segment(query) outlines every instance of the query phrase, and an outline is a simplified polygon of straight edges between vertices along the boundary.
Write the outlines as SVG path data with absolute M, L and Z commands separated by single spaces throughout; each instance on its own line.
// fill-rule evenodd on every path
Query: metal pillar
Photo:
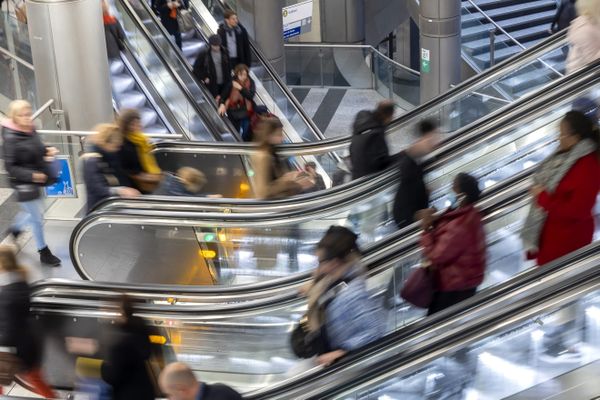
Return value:
M 320 0 L 321 14 L 321 29 L 323 42 L 330 43 L 363 43 L 365 40 L 365 2 L 362 0 Z M 382 39 L 378 37 L 377 42 Z
M 65 114 L 65 129 L 74 130 L 88 130 L 99 123 L 113 120 L 112 99 L 101 6 L 100 0 L 27 0 L 28 26 L 35 72 L 38 99 L 41 105 L 49 99 L 55 99 L 54 108 L 62 109 Z
M 282 78 L 285 77 L 285 56 L 283 36 L 283 31 L 282 8 L 284 5 L 282 0 L 237 0 L 237 5 L 236 9 L 240 20 L 268 60 Z
M 421 103 L 429 100 L 447 91 L 451 86 L 460 83 L 461 59 L 461 45 L 460 40 L 461 36 L 461 0 L 420 0 L 420 19 L 419 23 L 420 29 L 421 65 Z

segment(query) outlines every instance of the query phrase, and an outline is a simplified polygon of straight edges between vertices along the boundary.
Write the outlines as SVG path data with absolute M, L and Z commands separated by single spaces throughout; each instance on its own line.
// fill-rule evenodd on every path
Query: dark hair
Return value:
M 461 193 L 465 193 L 467 204 L 471 204 L 475 203 L 479 200 L 481 196 L 481 192 L 478 181 L 475 177 L 466 173 L 460 173 L 456 176 L 455 181 Z
M 234 10 L 230 9 L 226 9 L 224 12 L 224 19 L 228 19 L 237 14 Z
M 344 259 L 353 252 L 361 253 L 356 242 L 358 236 L 353 232 L 347 228 L 340 226 L 330 226 L 330 227 L 317 245 L 317 249 L 325 251 L 325 255 L 324 259 L 328 260 L 337 258 L 340 259 Z
M 139 120 L 141 121 L 141 117 L 139 112 L 134 109 L 125 109 L 120 112 L 118 118 L 117 123 L 122 134 L 125 135 L 132 133 L 130 130 L 131 125 L 134 121 Z
M 422 137 L 428 134 L 437 129 L 438 129 L 438 127 L 437 123 L 432 120 L 424 120 L 420 122 L 417 124 L 416 135 L 418 137 Z
M 569 111 L 561 121 L 569 125 L 572 134 L 579 137 L 581 140 L 588 139 L 592 141 L 595 144 L 597 156 L 600 158 L 600 131 L 596 122 L 581 112 L 577 111 Z
M 375 117 L 378 121 L 382 122 L 386 120 L 394 115 L 395 104 L 391 101 L 387 100 L 379 103 L 377 107 L 374 112 Z
M 247 65 L 243 64 L 239 64 L 234 67 L 234 75 L 236 75 L 241 72 L 244 71 L 247 73 L 249 73 L 249 69 Z

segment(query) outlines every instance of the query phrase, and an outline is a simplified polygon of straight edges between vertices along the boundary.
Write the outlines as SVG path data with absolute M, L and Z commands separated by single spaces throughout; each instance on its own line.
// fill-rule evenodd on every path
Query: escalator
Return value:
M 121 200 L 86 217 L 75 229 L 71 241 L 71 253 L 74 265 L 83 278 L 100 281 L 178 284 L 198 284 L 198 280 L 192 278 L 193 271 L 211 269 L 214 283 L 229 285 L 277 279 L 294 281 L 294 276 L 305 278 L 316 262 L 310 250 L 329 225 L 346 223 L 359 233 L 362 247 L 374 244 L 414 232 L 415 228 L 408 228 L 397 234 L 390 216 L 397 183 L 397 171 L 391 169 L 372 179 L 366 178 L 335 189 L 325 197 L 315 195 L 304 198 L 305 203 L 244 201 L 221 204 L 208 202 L 201 206 L 156 201 L 151 208 L 137 207 L 141 202 Z M 444 147 L 429 163 L 428 183 L 432 193 L 432 204 L 439 209 L 447 207 L 445 195 L 454 176 L 460 171 L 469 171 L 477 176 L 483 186 L 492 190 L 503 187 L 502 183 L 522 170 L 528 171 L 552 152 L 557 135 L 555 127 L 575 99 L 584 96 L 600 99 L 597 64 L 562 81 L 559 88 L 524 104 L 517 103 L 501 119 L 493 117 L 466 135 Z M 114 257 L 107 256 L 109 249 L 120 249 Z M 136 249 L 146 249 L 142 254 Z

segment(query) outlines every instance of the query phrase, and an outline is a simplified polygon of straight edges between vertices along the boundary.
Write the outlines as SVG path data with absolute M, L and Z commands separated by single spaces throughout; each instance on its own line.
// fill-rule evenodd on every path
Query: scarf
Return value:
M 117 21 L 115 17 L 109 14 L 103 14 L 103 21 L 104 25 L 111 25 L 116 23 Z
M 253 108 L 252 101 L 246 99 L 242 96 L 241 91 L 232 86 L 230 95 L 226 101 L 226 105 L 228 109 L 235 109 L 242 108 L 244 102 L 247 110 L 250 114 Z M 251 84 L 251 79 L 249 76 L 244 83 L 240 83 L 245 90 L 250 90 Z
M 134 132 L 127 135 L 127 140 L 134 144 L 136 148 L 138 157 L 143 170 L 147 173 L 152 174 L 160 174 L 161 171 L 156 162 L 156 160 L 151 151 L 155 148 L 148 140 L 144 134 L 140 132 Z
M 553 194 L 557 187 L 564 177 L 577 161 L 595 151 L 595 145 L 590 139 L 583 139 L 570 150 L 566 152 L 556 152 L 541 163 L 534 175 L 533 180 L 535 184 L 544 186 L 549 194 Z M 526 250 L 538 251 L 539 241 L 541 232 L 548 214 L 542 208 L 537 205 L 537 199 L 533 198 L 521 234 L 521 238 Z
M 12 130 L 18 132 L 26 133 L 27 134 L 33 134 L 35 129 L 31 128 L 27 129 L 20 126 L 15 123 L 10 119 L 9 120 L 8 118 L 1 121 L 0 125 L 4 127 Z
M 223 23 L 223 28 L 227 34 L 229 34 L 233 33 L 237 35 L 241 34 L 241 29 L 239 25 L 238 25 L 235 27 L 230 27 L 227 23 Z

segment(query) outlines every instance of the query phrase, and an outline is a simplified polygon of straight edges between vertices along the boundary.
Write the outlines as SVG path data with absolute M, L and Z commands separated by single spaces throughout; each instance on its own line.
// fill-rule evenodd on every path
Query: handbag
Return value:
M 427 308 L 432 304 L 434 290 L 432 273 L 427 266 L 420 266 L 411 272 L 401 290 L 400 295 L 403 299 L 417 307 L 422 308 Z
M 308 328 L 308 319 L 306 313 L 301 319 L 296 327 L 292 332 L 290 340 L 292 350 L 297 357 L 306 359 L 318 355 L 327 353 L 330 349 L 325 331 L 325 326 L 322 326 L 317 332 L 310 332 Z
M 16 374 L 22 371 L 22 365 L 21 361 L 14 352 L 7 348 L 2 348 L 0 351 L 0 385 L 5 386 L 10 385 L 13 381 Z
M 17 202 L 26 202 L 38 199 L 40 196 L 40 185 L 33 183 L 26 183 L 22 184 L 17 184 L 13 186 L 17 194 Z
M 244 104 L 240 106 L 235 108 L 231 108 L 227 110 L 227 113 L 229 117 L 235 120 L 242 120 L 248 117 L 249 115 L 248 111 Z
M 180 31 L 183 32 L 187 32 L 192 30 L 196 27 L 195 26 L 191 10 L 181 9 L 179 11 L 178 9 L 177 19 Z

